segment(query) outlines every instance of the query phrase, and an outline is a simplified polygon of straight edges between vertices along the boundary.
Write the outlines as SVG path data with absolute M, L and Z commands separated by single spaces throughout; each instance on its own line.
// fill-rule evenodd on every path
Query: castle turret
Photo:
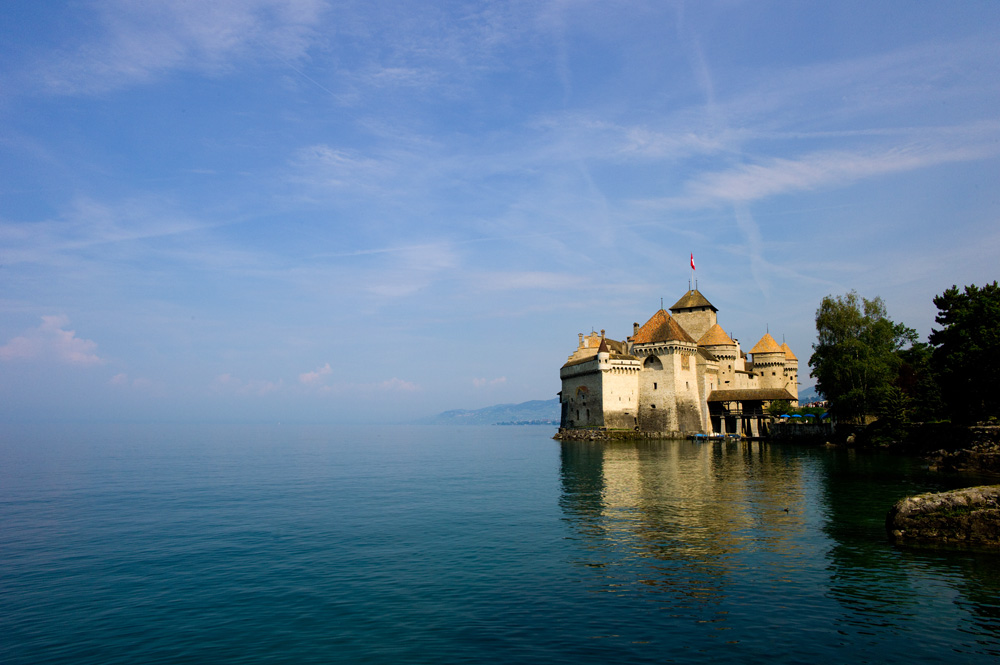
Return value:
M 781 347 L 785 355 L 785 362 L 784 369 L 786 382 L 785 389 L 795 397 L 797 402 L 798 396 L 798 362 L 797 358 L 786 343 L 782 343 Z
M 740 354 L 739 347 L 722 328 L 717 322 L 698 340 L 698 347 L 708 350 L 718 361 L 718 377 L 719 383 L 717 387 L 724 388 L 732 388 L 736 386 L 735 373 L 743 364 L 738 361 Z
M 753 372 L 759 377 L 759 388 L 784 388 L 786 384 L 785 373 L 785 352 L 768 332 L 761 339 L 751 350 L 753 362 Z

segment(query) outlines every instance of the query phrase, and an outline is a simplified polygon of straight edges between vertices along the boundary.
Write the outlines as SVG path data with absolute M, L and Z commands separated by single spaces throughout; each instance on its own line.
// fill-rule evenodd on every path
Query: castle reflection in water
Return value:
M 993 644 L 1000 638 L 1000 570 L 995 553 L 910 551 L 893 548 L 884 536 L 884 511 L 903 495 L 978 484 L 976 479 L 932 474 L 916 460 L 887 455 L 787 446 L 760 441 L 702 443 L 674 440 L 620 443 L 570 442 L 561 443 L 561 507 L 571 539 L 578 541 L 576 560 L 590 591 L 649 601 L 670 615 L 713 624 L 730 639 L 749 624 L 836 632 L 840 635 L 867 635 L 874 624 L 888 635 L 947 624 L 958 633 L 971 632 Z

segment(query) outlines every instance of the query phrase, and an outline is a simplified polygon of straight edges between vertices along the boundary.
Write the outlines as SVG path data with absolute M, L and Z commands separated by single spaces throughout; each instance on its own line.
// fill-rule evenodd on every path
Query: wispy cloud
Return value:
M 413 392 L 419 390 L 419 386 L 416 384 L 393 376 L 392 378 L 373 385 L 377 390 L 389 392 Z
M 48 89 L 56 93 L 71 94 L 99 92 L 148 81 L 168 71 L 178 69 L 216 73 L 225 71 L 237 60 L 256 56 L 263 51 L 284 58 L 299 58 L 308 47 L 326 5 L 322 0 L 217 0 L 210 2 L 195 0 L 174 0 L 170 2 L 134 2 L 130 0 L 111 0 L 93 5 L 98 17 L 99 33 L 87 36 L 86 41 L 66 50 L 42 66 L 39 76 Z
M 97 345 L 94 341 L 77 337 L 75 331 L 66 329 L 69 323 L 68 317 L 64 315 L 42 316 L 42 323 L 36 328 L 27 331 L 24 335 L 13 338 L 0 348 L 0 360 L 5 361 L 28 360 L 47 360 L 72 365 L 97 365 L 106 361 L 96 354 Z
M 299 377 L 299 382 L 305 385 L 316 385 L 320 383 L 323 377 L 330 375 L 332 372 L 331 365 L 327 363 L 322 366 L 314 370 L 300 374 Z
M 493 379 L 481 378 L 473 378 L 472 383 L 475 388 L 481 388 L 483 387 L 500 385 L 505 384 L 507 379 L 504 375 Z
M 185 233 L 205 228 L 211 225 L 171 211 L 171 202 L 160 199 L 138 198 L 109 204 L 83 196 L 72 201 L 57 219 L 27 223 L 16 223 L 0 220 L 0 261 L 6 264 L 52 262 L 57 255 L 74 252 L 99 245 L 136 241 Z
M 110 385 L 122 388 L 129 388 L 136 391 L 148 391 L 153 390 L 156 385 L 152 380 L 142 377 L 131 378 L 127 373 L 117 373 L 109 381 Z
M 770 158 L 714 172 L 704 173 L 688 181 L 685 186 L 688 194 L 663 201 L 672 207 L 693 208 L 729 203 L 746 203 L 782 194 L 846 185 L 863 179 L 900 172 L 911 171 L 947 163 L 977 160 L 995 156 L 1000 152 L 1000 146 L 994 140 L 990 142 L 957 141 L 951 144 L 929 144 L 910 143 L 880 150 L 824 151 L 806 154 L 796 158 Z M 1000 131 L 994 131 L 995 136 L 1000 136 Z

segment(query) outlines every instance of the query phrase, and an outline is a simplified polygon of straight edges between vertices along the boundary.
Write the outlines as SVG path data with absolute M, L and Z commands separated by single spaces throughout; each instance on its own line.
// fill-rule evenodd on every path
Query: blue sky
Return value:
M 1000 2 L 586 2 L 327 2 L 322 0 L 6 1 L 0 13 L 0 420 L 255 421 L 397 421 L 451 409 L 555 397 L 559 370 L 581 332 L 604 329 L 617 340 L 687 290 L 692 252 L 700 289 L 719 310 L 720 323 L 748 348 L 767 331 L 789 343 L 805 367 L 814 339 L 814 313 L 822 297 L 850 291 L 884 298 L 891 316 L 926 335 L 934 325 L 932 297 L 950 286 L 993 281 L 1000 249 Z

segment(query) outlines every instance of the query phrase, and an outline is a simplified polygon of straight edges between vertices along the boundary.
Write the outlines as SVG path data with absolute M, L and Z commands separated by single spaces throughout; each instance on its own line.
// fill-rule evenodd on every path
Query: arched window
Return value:
M 645 369 L 658 370 L 663 369 L 663 365 L 659 358 L 655 355 L 651 355 L 644 361 L 643 365 Z

